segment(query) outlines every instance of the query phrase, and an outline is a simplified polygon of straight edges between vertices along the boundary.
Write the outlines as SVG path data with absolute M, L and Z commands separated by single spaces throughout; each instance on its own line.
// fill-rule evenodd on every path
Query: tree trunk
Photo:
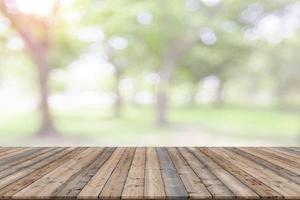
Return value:
M 175 66 L 175 64 L 172 59 L 171 56 L 170 58 L 166 58 L 163 62 L 163 64 L 159 72 L 160 79 L 158 85 L 157 90 L 157 94 L 156 105 L 157 113 L 156 120 L 157 126 L 162 127 L 167 125 L 168 123 L 167 115 L 168 103 L 168 98 L 169 86 L 172 72 Z
M 160 80 L 158 85 L 156 99 L 156 107 L 157 111 L 156 116 L 156 122 L 158 126 L 166 126 L 168 123 L 167 115 L 168 103 L 168 95 L 171 78 L 173 72 L 179 59 L 184 55 L 198 39 L 192 37 L 188 36 L 179 37 L 176 41 L 175 43 L 171 44 L 167 50 L 163 55 L 161 65 L 161 67 L 159 71 Z
M 158 87 L 157 94 L 157 100 L 156 105 L 157 113 L 156 120 L 157 126 L 162 127 L 162 126 L 166 126 L 168 123 L 167 116 L 166 112 L 167 114 L 168 99 L 167 95 L 168 91 L 168 83 L 162 83 L 166 81 L 164 80 L 165 81 L 161 81 Z
M 220 80 L 218 87 L 217 86 L 215 97 L 214 104 L 216 108 L 220 108 L 223 107 L 224 103 L 224 86 L 225 84 L 223 80 Z
M 117 69 L 116 68 L 115 77 L 115 82 L 114 89 L 115 93 L 114 110 L 114 117 L 118 118 L 121 117 L 122 111 L 122 106 L 123 106 L 121 94 L 120 87 L 120 83 L 122 74 L 121 70 Z
M 48 99 L 49 101 L 49 87 L 48 85 L 49 73 L 51 69 L 50 64 L 47 58 L 48 50 L 49 49 L 41 47 L 37 49 L 30 49 L 36 65 L 37 66 L 38 74 L 39 87 L 40 99 L 40 103 L 39 105 L 41 113 L 41 126 L 37 134 L 39 136 L 47 136 L 54 137 L 58 135 L 58 133 L 54 127 L 52 118 L 50 113 L 49 104 Z

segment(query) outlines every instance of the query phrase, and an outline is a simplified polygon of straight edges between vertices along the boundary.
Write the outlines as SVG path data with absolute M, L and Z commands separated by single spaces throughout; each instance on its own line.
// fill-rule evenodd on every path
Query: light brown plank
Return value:
M 300 156 L 300 152 L 299 152 L 294 149 L 286 147 L 277 147 L 273 149 L 275 149 L 282 150 L 280 151 L 288 152 L 288 153 L 293 155 L 294 156 L 300 157 L 298 156 Z
M 259 199 L 259 196 L 254 192 L 247 186 L 245 185 L 235 177 L 233 176 L 208 157 L 196 148 L 189 148 L 194 154 L 211 172 L 220 180 L 233 192 L 235 196 L 239 198 L 254 199 Z
M 122 199 L 142 199 L 144 194 L 145 170 L 145 165 L 146 149 L 144 148 L 137 148 L 130 168 L 125 184 L 122 194 Z
M 300 185 L 297 184 L 287 179 L 280 176 L 274 172 L 263 166 L 246 158 L 245 158 L 240 155 L 228 150 L 223 148 L 220 150 L 221 149 L 213 149 L 226 159 L 228 159 L 235 163 L 237 166 L 243 169 L 248 173 L 258 179 L 266 185 L 267 185 L 279 193 L 286 198 L 291 199 L 295 198 L 299 198 Z
M 292 150 L 295 154 L 300 155 L 300 147 L 286 147 L 286 149 Z
M 247 147 L 248 148 L 242 147 L 238 149 L 240 149 L 251 154 L 261 158 L 276 165 L 288 170 L 298 175 L 300 175 L 300 165 L 290 160 L 286 159 L 284 159 L 271 153 L 263 151 L 260 149 L 251 148 Z
M 10 156 L 1 159 L 0 162 L 0 171 L 7 169 L 9 166 L 9 165 L 13 166 L 15 162 L 16 164 L 21 160 L 26 160 L 28 156 L 29 157 L 35 154 L 38 154 L 40 150 L 41 151 L 49 151 L 49 149 L 43 148 L 27 148 L 20 151 L 15 152 L 11 154 L 8 155 Z
M 125 148 L 117 148 L 113 154 L 99 170 L 87 184 L 81 191 L 77 196 L 78 199 L 97 199 L 105 184 L 111 175 L 117 165 L 125 150 Z
M 194 154 L 193 154 L 186 148 L 179 147 L 179 151 L 182 155 L 189 165 L 202 181 L 203 183 L 211 194 L 212 194 L 215 199 L 232 199 L 233 196 L 234 198 L 234 194 L 212 173 L 210 171 L 204 164 L 197 159 Z
M 77 175 L 71 178 L 66 184 L 62 185 L 53 192 L 52 195 L 58 198 L 63 198 L 61 199 L 70 198 L 75 198 L 82 189 L 90 180 L 100 168 L 107 160 L 111 155 L 114 152 L 115 148 L 109 147 L 105 148 L 105 149 L 102 154 L 98 156 L 96 160 L 89 165 Z
M 120 199 L 128 173 L 131 164 L 134 156 L 135 150 L 135 148 L 128 147 L 125 151 L 118 164 L 114 171 L 105 185 L 99 196 L 102 199 Z
M 34 171 L 41 161 L 63 150 L 63 148 L 53 148 L 52 151 L 50 151 L 44 154 L 29 161 L 27 161 L 15 167 L 1 172 L 0 174 L 2 177 L 0 180 L 0 188 L 2 188 L 23 177 Z
M 200 152 L 201 151 L 213 160 L 224 169 L 230 173 L 255 192 L 262 198 L 272 198 L 270 199 L 279 198 L 284 198 L 280 194 L 253 176 L 252 176 L 245 171 L 241 168 L 237 167 L 231 160 L 226 159 L 216 152 L 211 148 L 207 148 L 204 147 L 200 148 Z
M 0 161 L 1 165 L 9 162 L 14 160 L 14 156 L 15 157 L 19 155 L 27 152 L 30 151 L 34 150 L 36 148 L 16 148 L 18 149 L 13 149 L 3 152 L 3 154 L 1 156 Z
M 52 150 L 48 148 L 32 148 L 10 157 L 4 160 L 0 161 L 0 171 L 6 170 L 6 169 L 10 168 L 10 169 L 14 167 L 14 166 L 18 166 L 20 164 L 37 157 L 50 151 Z
M 67 181 L 74 175 L 85 167 L 91 162 L 102 152 L 103 148 L 88 148 L 81 153 L 59 167 L 55 169 L 55 170 L 44 176 L 30 185 L 14 195 L 13 198 L 21 198 L 25 199 L 38 198 L 49 198 L 54 191 L 63 184 Z
M 18 154 L 23 151 L 25 150 L 25 151 L 31 148 L 27 147 L 28 148 L 23 147 L 20 147 L 18 148 L 7 148 L 3 151 L 0 152 L 0 161 L 8 157 Z
M 163 182 L 161 174 L 159 162 L 157 153 L 155 148 L 151 147 L 148 147 L 146 151 L 146 156 L 145 177 L 145 183 L 144 194 L 145 198 L 152 199 L 162 199 L 166 198 L 166 196 Z
M 271 162 L 269 162 L 261 158 L 246 152 L 241 150 L 240 148 L 226 148 L 250 160 L 263 166 L 268 169 L 273 171 L 278 174 L 278 175 L 293 181 L 294 182 L 298 184 L 300 184 L 300 180 L 298 175 L 290 171 L 275 164 Z
M 31 184 L 40 178 L 69 160 L 70 159 L 79 153 L 84 149 L 82 148 L 68 148 L 58 153 L 57 153 L 50 157 L 38 163 L 35 167 L 36 170 L 33 171 L 27 175 L 19 179 L 5 187 L 0 190 L 0 197 L 3 198 L 7 198 L 12 196 L 23 189 Z
M 288 152 L 280 150 L 281 149 L 275 148 L 266 147 L 264 148 L 259 148 L 262 149 L 264 151 L 274 154 L 277 156 L 278 156 L 286 160 L 287 158 L 290 162 L 291 161 L 299 164 L 296 166 L 300 166 L 300 158 L 299 154 L 298 156 Z

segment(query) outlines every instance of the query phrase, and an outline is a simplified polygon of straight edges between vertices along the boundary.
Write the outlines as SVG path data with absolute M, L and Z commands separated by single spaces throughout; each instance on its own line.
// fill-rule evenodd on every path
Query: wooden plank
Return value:
M 146 156 L 145 177 L 144 197 L 150 199 L 165 199 L 166 197 L 164 186 L 160 169 L 160 167 L 157 153 L 155 148 L 149 146 L 146 150 Z
M 11 174 L 19 171 L 33 164 L 37 161 L 38 161 L 43 158 L 43 155 L 47 155 L 47 153 L 51 153 L 52 150 L 48 148 L 43 148 L 45 149 L 39 149 L 40 153 L 36 154 L 32 156 L 29 156 L 30 159 L 25 159 L 24 162 L 22 162 L 16 165 L 13 165 L 7 164 L 0 167 L 3 168 L 0 172 L 0 179 L 1 179 Z M 56 148 L 56 150 L 60 150 L 62 149 Z
M 26 157 L 30 156 L 35 153 L 39 153 L 41 151 L 45 151 L 49 150 L 45 148 L 28 148 L 9 154 L 8 157 L 5 157 L 0 160 L 0 171 L 6 169 L 7 166 L 12 163 L 12 166 L 14 162 L 18 162 L 19 160 L 26 159 Z
M 112 155 L 98 171 L 93 177 L 86 185 L 77 196 L 78 199 L 97 199 L 105 184 L 111 175 L 117 165 L 125 150 L 125 148 L 117 148 Z
M 29 172 L 27 175 L 17 179 L 15 182 L 13 182 L 0 190 L 0 198 L 7 198 L 11 196 L 12 196 L 18 192 L 31 184 L 37 180 L 51 171 L 58 167 L 62 164 L 66 162 L 74 156 L 81 152 L 84 148 L 68 148 L 64 150 L 55 154 L 40 162 L 32 168 L 31 173 Z
M 9 147 L 11 148 L 6 148 L 0 152 L 0 160 L 1 160 L 12 155 L 18 154 L 20 152 L 31 148 L 27 147 L 19 147 L 15 148 L 13 147 Z
M 288 170 L 298 175 L 300 175 L 300 165 L 290 160 L 281 158 L 282 157 L 277 156 L 274 154 L 263 151 L 259 149 L 251 148 L 246 147 L 248 148 L 241 147 L 240 149 L 251 154 L 261 158 L 276 165 Z
M 102 199 L 120 199 L 121 197 L 124 186 L 128 173 L 131 164 L 134 156 L 135 150 L 135 148 L 126 148 L 126 149 L 117 166 L 113 172 L 109 179 L 105 185 L 99 196 Z
M 300 189 L 300 185 L 297 184 L 285 178 L 280 176 L 274 172 L 263 166 L 240 155 L 229 150 L 223 148 L 219 149 L 214 148 L 214 150 L 224 157 L 226 159 L 228 159 L 235 163 L 237 166 L 247 171 L 250 175 L 254 176 L 266 185 L 267 185 L 279 193 L 286 198 L 291 199 L 300 198 L 299 193 Z
M 76 197 L 82 189 L 90 180 L 100 168 L 107 160 L 111 155 L 114 152 L 115 148 L 109 148 L 109 147 L 104 150 L 102 154 L 98 156 L 96 160 L 84 169 L 81 173 L 76 176 L 75 176 L 70 180 L 68 180 L 68 183 L 61 186 L 55 190 L 52 194 L 52 195 L 57 197 L 59 198 Z
M 23 177 L 27 175 L 33 171 L 36 170 L 36 166 L 43 160 L 48 158 L 53 155 L 63 150 L 63 148 L 53 148 L 51 152 L 50 150 L 49 152 L 31 160 L 23 163 L 18 166 L 1 172 L 0 175 L 2 177 L 0 181 L 0 189 Z
M 170 157 L 166 148 L 160 147 L 156 149 L 158 150 L 157 151 L 160 164 L 160 167 L 165 188 L 167 198 L 175 199 L 178 198 L 187 198 L 188 194 L 182 181 Z
M 296 154 L 300 155 L 300 147 L 290 147 L 286 149 L 288 149 L 293 150 Z
M 78 173 L 90 163 L 95 160 L 97 156 L 103 151 L 103 148 L 88 148 L 81 153 L 59 167 L 52 171 L 25 188 L 14 195 L 13 197 L 18 199 L 23 198 L 23 199 L 40 198 L 50 198 L 55 190 L 59 187 L 67 182 L 70 178 Z
M 271 162 L 269 162 L 261 158 L 241 150 L 240 148 L 226 148 L 242 156 L 267 168 L 273 171 L 279 175 L 283 177 L 291 180 L 296 183 L 300 184 L 300 180 L 298 175 L 273 163 Z
M 293 154 L 289 152 L 283 151 L 277 148 L 263 147 L 265 148 L 261 147 L 263 148 L 259 148 L 262 150 L 273 154 L 277 154 L 275 155 L 278 156 L 284 159 L 289 159 L 287 160 L 292 161 L 299 164 L 296 166 L 300 166 L 300 156 L 298 155 Z
M 11 147 L 0 147 L 0 154 L 1 154 L 10 150 L 16 150 L 21 147 L 15 147 L 17 148 Z
M 179 150 L 179 151 L 182 155 L 189 165 L 198 176 L 203 183 L 211 194 L 213 195 L 214 199 L 232 199 L 233 196 L 234 198 L 234 194 L 227 188 L 225 184 L 220 181 L 202 162 L 195 157 L 195 155 L 190 152 L 187 148 L 181 148 L 183 147 L 177 149 Z
M 2 171 L 6 169 L 11 168 L 15 166 L 28 160 L 30 160 L 34 158 L 50 151 L 52 151 L 48 148 L 32 148 L 15 155 L 8 158 L 0 161 L 0 171 Z
M 211 148 L 205 148 L 203 147 L 199 150 L 202 152 L 212 159 L 224 169 L 230 173 L 250 188 L 255 192 L 262 198 L 282 198 L 284 197 L 270 187 L 266 185 L 262 182 L 253 176 L 252 176 L 245 171 L 241 168 L 237 167 L 231 160 L 226 159 L 216 152 Z
M 245 185 L 235 177 L 233 176 L 208 157 L 196 148 L 192 147 L 194 148 L 189 148 L 192 153 L 221 181 L 233 192 L 236 197 L 240 198 L 255 199 L 259 199 L 259 196 L 254 192 L 247 186 Z
M 277 147 L 274 149 L 279 149 L 279 150 L 293 154 L 295 156 L 300 156 L 300 151 L 298 151 L 292 148 L 282 147 Z
M 207 190 L 205 186 L 199 178 L 190 167 L 176 148 L 168 148 L 168 151 L 171 158 L 178 172 L 181 179 L 182 180 L 190 198 L 195 199 L 211 199 L 212 197 L 208 190 Z
M 122 199 L 142 199 L 144 194 L 145 170 L 145 165 L 146 149 L 144 148 L 137 148 L 130 168 L 125 184 L 122 194 Z
M 300 148 L 265 147 L 257 148 L 211 148 L 207 147 L 197 148 L 172 147 L 150 148 L 90 148 L 86 147 L 80 148 L 58 148 L 0 148 L 0 177 L 0 199 L 127 199 L 174 199 L 178 198 L 183 199 L 259 199 L 300 199 L 300 169 L 299 165 L 300 153 Z

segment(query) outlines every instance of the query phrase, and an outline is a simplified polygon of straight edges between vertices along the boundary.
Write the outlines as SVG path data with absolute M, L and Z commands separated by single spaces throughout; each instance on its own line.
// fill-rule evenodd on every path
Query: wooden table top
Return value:
M 0 199 L 12 198 L 17 199 L 102 199 L 178 199 L 260 199 L 275 198 L 300 199 L 300 148 L 216 148 L 204 147 L 198 148 L 194 147 L 188 148 L 161 147 L 157 148 L 149 147 L 145 148 L 123 147 L 114 148 L 110 147 L 103 148 L 81 147 L 68 147 L 46 148 L 38 147 L 36 148 L 0 148 Z

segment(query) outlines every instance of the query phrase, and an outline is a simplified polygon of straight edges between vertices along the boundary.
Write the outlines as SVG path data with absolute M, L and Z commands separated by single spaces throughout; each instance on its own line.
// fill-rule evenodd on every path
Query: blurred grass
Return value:
M 185 108 L 178 111 L 172 111 L 171 117 L 174 121 L 178 121 L 182 122 L 183 120 L 187 122 L 196 124 L 203 129 L 216 134 L 228 134 L 240 137 L 269 137 L 276 136 L 274 137 L 297 136 L 300 132 L 300 116 L 298 113 L 272 108 L 264 108 L 233 106 L 226 106 L 221 109 L 217 109 L 210 107 L 201 107 L 197 109 L 186 110 Z
M 165 128 L 158 128 L 154 126 L 154 112 L 152 107 L 128 107 L 124 110 L 122 118 L 116 119 L 111 117 L 111 110 L 98 108 L 90 109 L 73 109 L 55 110 L 54 115 L 55 123 L 59 131 L 64 134 L 70 136 L 95 138 L 99 138 L 107 136 L 114 137 L 120 140 L 127 137 L 132 137 L 143 134 L 171 134 L 176 132 L 178 126 L 186 128 L 187 132 L 191 128 L 197 130 L 205 131 L 211 134 L 220 134 L 244 138 L 267 137 L 272 138 L 295 137 L 299 134 L 300 118 L 298 113 L 274 109 L 250 108 L 235 106 L 226 106 L 221 109 L 217 109 L 206 106 L 191 108 L 171 108 L 169 115 L 171 123 L 169 127 Z M 16 112 L 0 111 L 0 132 L 1 142 L 8 141 L 33 135 L 39 125 L 39 117 L 38 112 Z

